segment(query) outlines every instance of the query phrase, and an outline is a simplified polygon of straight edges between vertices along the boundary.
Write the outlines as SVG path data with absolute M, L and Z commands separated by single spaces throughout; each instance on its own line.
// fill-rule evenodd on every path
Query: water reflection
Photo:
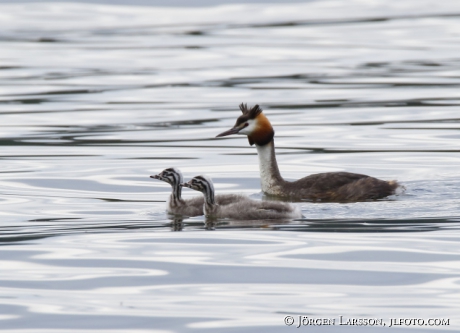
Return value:
M 72 317 L 73 329 L 108 329 L 121 326 L 140 328 L 151 325 L 158 329 L 175 327 L 176 331 L 189 331 L 205 328 L 227 330 L 232 328 L 253 331 L 262 329 L 275 332 L 284 326 L 282 319 L 287 315 L 305 315 L 317 317 L 357 316 L 383 318 L 428 316 L 440 318 L 450 318 L 452 326 L 446 328 L 456 329 L 459 317 L 455 295 L 459 293 L 458 266 L 458 252 L 453 245 L 459 240 L 449 232 L 414 234 L 375 234 L 343 233 L 339 234 L 309 233 L 217 231 L 188 233 L 154 233 L 138 232 L 118 234 L 87 234 L 26 241 L 3 250 L 2 266 L 19 270 L 22 275 L 2 275 L 0 282 L 0 302 L 6 316 L 2 320 L 3 329 L 56 329 L 67 326 Z M 39 244 L 41 251 L 29 251 Z
M 0 4 L 0 160 L 0 267 L 0 318 L 2 330 L 20 332 L 104 331 L 194 331 L 206 328 L 222 332 L 279 332 L 286 315 L 371 317 L 452 318 L 452 327 L 426 327 L 427 332 L 458 328 L 458 238 L 460 193 L 459 170 L 459 23 L 460 3 L 425 0 L 331 2 L 326 0 L 300 4 L 256 5 L 185 9 L 102 6 L 64 3 Z M 185 219 L 167 216 L 164 208 L 170 188 L 150 181 L 148 176 L 172 166 L 182 169 L 185 179 L 204 173 L 211 176 L 219 193 L 242 193 L 262 201 L 256 151 L 241 137 L 215 140 L 214 136 L 233 125 L 240 102 L 259 103 L 275 126 L 279 169 L 289 180 L 313 173 L 344 170 L 402 182 L 407 190 L 404 194 L 381 201 L 349 204 L 300 203 L 305 219 L 284 221 L 208 221 L 203 217 Z M 331 327 L 324 330 L 346 332 L 350 327 Z M 380 329 L 366 326 L 366 333 Z M 407 331 L 403 328 L 392 328 L 392 332 Z M 185 198 L 197 195 L 184 191 Z

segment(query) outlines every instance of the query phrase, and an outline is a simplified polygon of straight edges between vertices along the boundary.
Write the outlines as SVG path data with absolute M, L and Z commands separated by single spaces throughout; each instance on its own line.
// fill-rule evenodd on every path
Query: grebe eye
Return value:
M 244 127 L 247 127 L 249 124 L 246 122 L 244 125 Z

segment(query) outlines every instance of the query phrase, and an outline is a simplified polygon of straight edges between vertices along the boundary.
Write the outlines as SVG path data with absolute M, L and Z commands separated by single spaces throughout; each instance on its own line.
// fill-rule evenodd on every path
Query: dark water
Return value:
M 460 176 L 460 3 L 406 0 L 395 2 L 379 1 L 320 1 L 301 4 L 267 5 L 243 4 L 201 8 L 127 7 L 79 4 L 0 4 L 0 268 L 0 330 L 16 332 L 242 332 L 277 332 L 296 329 L 299 314 L 314 318 L 380 318 L 389 326 L 391 318 L 450 318 L 450 326 L 424 325 L 383 327 L 330 326 L 298 328 L 314 331 L 362 332 L 420 330 L 434 332 L 459 329 L 460 311 Z M 173 223 L 164 212 L 170 187 L 147 177 L 173 165 L 181 169 L 186 179 L 203 172 L 211 176 L 219 193 L 244 193 L 261 200 L 257 154 L 244 137 L 213 138 L 234 124 L 240 102 L 259 103 L 275 127 L 278 160 L 283 176 L 294 180 L 310 173 L 345 170 L 402 182 L 407 192 L 382 201 L 346 204 L 301 203 L 304 220 L 276 222 L 226 221 L 207 231 L 202 216 Z M 283 323 L 286 315 L 293 315 L 297 322 L 289 328 Z M 186 190 L 183 196 L 197 195 Z

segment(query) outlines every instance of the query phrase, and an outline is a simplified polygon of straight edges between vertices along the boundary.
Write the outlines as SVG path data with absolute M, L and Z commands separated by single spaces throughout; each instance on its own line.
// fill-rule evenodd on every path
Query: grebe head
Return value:
M 149 177 L 151 178 L 158 179 L 168 183 L 173 186 L 177 186 L 183 182 L 183 177 L 181 171 L 176 168 L 167 168 L 157 175 L 153 175 Z
M 210 177 L 203 175 L 199 175 L 201 176 L 196 176 L 192 178 L 189 182 L 180 184 L 181 186 L 190 188 L 191 189 L 204 193 L 214 192 L 213 182 L 212 181 Z
M 262 146 L 272 141 L 274 136 L 274 131 L 269 121 L 262 112 L 262 109 L 257 105 L 248 110 L 247 104 L 241 103 L 239 106 L 243 114 L 238 118 L 233 128 L 217 135 L 216 137 L 221 137 L 234 134 L 247 135 L 250 145 L 256 144 Z

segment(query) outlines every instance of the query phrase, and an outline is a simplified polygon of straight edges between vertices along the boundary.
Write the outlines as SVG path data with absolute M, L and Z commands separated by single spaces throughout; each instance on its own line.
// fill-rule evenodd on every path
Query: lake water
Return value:
M 359 0 L 335 1 L 325 0 L 298 4 L 230 4 L 211 7 L 175 8 L 66 3 L 0 4 L 0 331 L 33 333 L 64 332 L 275 332 L 306 330 L 314 332 L 435 332 L 460 330 L 460 2 L 425 0 Z M 280 222 L 224 221 L 208 231 L 201 216 L 185 220 L 180 224 L 170 220 L 164 210 L 170 187 L 148 177 L 172 165 L 182 170 L 186 179 L 204 173 L 212 176 L 218 193 L 243 193 L 262 200 L 256 151 L 244 137 L 213 138 L 234 124 L 240 103 L 260 104 L 275 127 L 278 160 L 283 176 L 293 180 L 311 173 L 337 171 L 364 173 L 387 180 L 398 179 L 406 188 L 405 193 L 382 201 L 358 203 L 299 203 L 306 219 Z M 321 320 L 335 320 L 335 325 L 297 327 L 301 316 Z M 372 326 L 340 325 L 340 319 L 376 319 Z M 421 320 L 389 326 L 401 318 Z M 285 316 L 293 316 L 295 323 L 287 327 Z M 185 189 L 184 197 L 198 195 Z

